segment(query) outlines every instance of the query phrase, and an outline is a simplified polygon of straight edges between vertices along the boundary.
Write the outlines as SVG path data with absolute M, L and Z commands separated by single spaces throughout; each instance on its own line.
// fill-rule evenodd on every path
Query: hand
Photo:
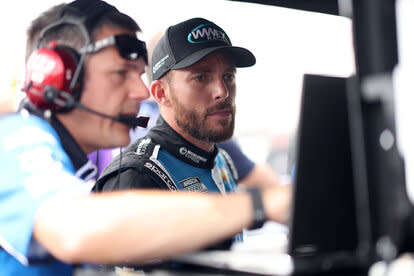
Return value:
M 277 221 L 277 222 L 286 224 L 290 216 L 290 210 L 292 195 L 292 185 L 286 185 L 274 187 L 270 187 L 262 190 L 262 194 L 263 202 L 266 213 L 269 220 Z

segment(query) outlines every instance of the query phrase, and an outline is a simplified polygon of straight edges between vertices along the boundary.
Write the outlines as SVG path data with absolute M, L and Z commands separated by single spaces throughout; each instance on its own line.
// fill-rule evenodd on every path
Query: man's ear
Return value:
M 156 80 L 151 84 L 150 91 L 152 95 L 152 96 L 158 104 L 165 106 L 170 106 L 171 104 L 169 97 L 169 88 L 165 81 L 161 80 Z

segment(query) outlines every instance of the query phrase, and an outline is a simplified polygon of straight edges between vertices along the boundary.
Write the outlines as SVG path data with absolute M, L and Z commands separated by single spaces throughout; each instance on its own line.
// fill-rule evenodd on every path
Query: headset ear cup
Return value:
M 69 111 L 74 107 L 74 102 L 79 100 L 82 87 L 83 72 L 81 71 L 78 78 L 75 81 L 74 89 L 71 89 L 71 83 L 79 63 L 80 58 L 76 50 L 66 46 L 56 46 L 51 48 L 41 48 L 37 50 L 30 56 L 26 65 L 26 73 L 24 85 L 24 89 L 31 103 L 36 107 L 40 109 L 49 109 L 61 112 Z M 52 88 L 60 93 L 52 102 L 47 96 L 45 99 L 45 88 Z
M 72 110 L 74 106 L 74 103 L 80 100 L 81 93 L 83 86 L 83 64 L 80 64 L 80 54 L 74 49 L 70 47 L 62 45 L 56 46 L 56 48 L 64 58 L 68 64 L 68 68 L 70 68 L 70 64 L 75 64 L 75 70 L 68 69 L 65 73 L 65 77 L 67 81 L 68 85 L 66 90 L 63 90 L 72 96 L 72 98 L 66 100 L 66 104 L 63 108 L 58 111 L 62 112 L 66 112 Z M 76 79 L 74 84 L 73 89 L 70 89 L 70 85 L 71 85 L 74 77 L 75 71 L 78 70 L 78 66 L 82 66 L 79 69 L 80 71 Z

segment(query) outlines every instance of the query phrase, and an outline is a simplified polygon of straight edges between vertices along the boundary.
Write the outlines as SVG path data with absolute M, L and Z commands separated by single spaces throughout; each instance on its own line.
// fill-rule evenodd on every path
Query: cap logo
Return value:
M 169 57 L 169 55 L 167 55 L 165 56 L 153 66 L 152 73 L 154 74 L 162 67 L 163 67 L 166 61 Z
M 223 42 L 228 45 L 230 45 L 229 39 L 224 31 L 220 29 L 215 25 L 210 23 L 206 23 L 208 24 L 202 24 L 193 29 L 188 35 L 188 38 L 187 38 L 190 43 L 202 43 L 216 41 Z

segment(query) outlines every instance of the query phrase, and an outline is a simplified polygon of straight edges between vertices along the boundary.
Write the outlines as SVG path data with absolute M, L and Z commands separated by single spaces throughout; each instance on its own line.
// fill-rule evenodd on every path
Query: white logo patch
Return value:
M 205 162 L 207 161 L 207 159 L 189 150 L 185 147 L 182 147 L 179 149 L 179 153 L 185 157 L 189 159 L 198 164 L 200 161 Z
M 145 138 L 147 139 L 143 139 L 139 144 L 137 148 L 136 153 L 138 155 L 143 155 L 146 151 L 148 146 L 151 141 L 151 139 L 149 138 Z
M 193 29 L 188 35 L 188 41 L 191 43 L 200 43 L 214 41 L 218 41 L 223 42 L 228 45 L 230 45 L 230 44 L 229 40 L 224 31 L 211 24 L 202 24 Z
M 169 57 L 169 55 L 167 55 L 165 56 L 153 66 L 153 74 L 155 74 L 163 65 L 164 67 L 165 62 Z
M 176 191 L 177 189 L 177 187 L 175 185 L 163 171 L 153 164 L 149 162 L 147 162 L 143 165 L 147 168 L 153 172 L 159 177 L 163 180 L 164 183 L 168 186 L 170 190 Z
M 212 177 L 218 188 L 222 194 L 226 194 L 225 185 L 223 181 L 222 176 L 220 170 L 217 166 L 214 166 L 211 172 Z
M 208 189 L 205 184 L 201 181 L 199 177 L 189 177 L 179 181 L 179 185 L 183 190 L 188 191 L 204 192 L 208 192 Z

